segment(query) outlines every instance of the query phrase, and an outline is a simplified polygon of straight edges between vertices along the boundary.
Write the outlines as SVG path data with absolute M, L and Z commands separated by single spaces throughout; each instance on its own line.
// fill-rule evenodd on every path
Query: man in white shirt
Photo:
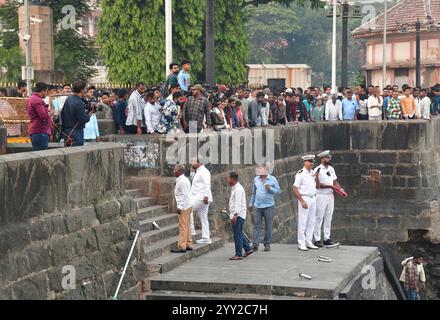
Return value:
M 159 127 L 161 116 L 162 118 L 161 107 L 160 105 L 157 101 L 154 95 L 154 92 L 148 92 L 146 96 L 147 103 L 146 104 L 144 110 L 145 122 L 147 133 L 150 134 L 154 133 L 159 131 Z
M 321 228 L 324 223 L 324 246 L 330 246 L 334 245 L 330 238 L 332 217 L 334 210 L 334 196 L 333 191 L 335 188 L 342 189 L 337 180 L 337 177 L 334 168 L 330 164 L 332 157 L 329 150 L 319 153 L 318 157 L 321 159 L 321 165 L 314 170 L 317 182 L 317 200 L 316 219 L 314 233 L 314 245 L 318 247 L 323 247 L 321 244 Z
M 128 102 L 127 109 L 127 116 L 126 125 L 131 129 L 128 131 L 134 132 L 138 135 L 142 135 L 142 114 L 145 106 L 145 102 L 142 96 L 145 93 L 146 87 L 144 83 L 139 83 L 136 90 L 131 94 Z
M 191 189 L 192 207 L 193 211 L 197 211 L 199 215 L 201 221 L 202 227 L 202 238 L 196 241 L 197 243 L 202 244 L 207 244 L 211 243 L 210 237 L 210 233 L 208 215 L 209 206 L 213 200 L 211 190 L 211 175 L 208 169 L 198 160 L 197 163 L 193 165 L 193 169 L 195 170 L 195 174 L 192 183 Z
M 318 247 L 313 244 L 313 235 L 315 227 L 316 211 L 316 182 L 313 170 L 315 155 L 310 155 L 302 157 L 305 167 L 296 174 L 293 190 L 294 195 L 298 200 L 298 249 L 302 251 L 306 251 L 309 249 L 318 249 Z
M 343 119 L 342 112 L 342 105 L 336 94 L 335 94 L 330 97 L 332 98 L 328 100 L 326 104 L 325 111 L 325 120 L 328 121 L 336 121 L 341 120 Z
M 247 239 L 243 235 L 243 231 L 244 225 L 246 221 L 246 215 L 247 211 L 246 202 L 245 190 L 239 182 L 239 176 L 237 172 L 229 172 L 228 183 L 232 188 L 229 204 L 229 212 L 232 225 L 234 233 L 235 251 L 235 256 L 229 259 L 234 261 L 238 260 L 242 260 L 243 256 L 243 249 L 245 250 L 244 257 L 246 257 L 253 253 L 253 252 Z
M 430 118 L 430 112 L 431 100 L 427 95 L 427 90 L 425 89 L 421 89 L 420 92 L 419 97 L 416 98 L 417 110 L 417 117 L 420 119 L 424 119 L 429 120 Z
M 190 215 L 192 210 L 191 203 L 191 184 L 189 180 L 185 175 L 185 166 L 179 164 L 174 167 L 173 173 L 176 178 L 176 183 L 174 191 L 175 201 L 176 199 L 177 212 L 179 220 L 179 230 L 178 245 L 177 250 L 175 249 L 171 250 L 171 252 L 176 253 L 185 253 L 193 250 L 192 237 L 190 229 Z
M 368 99 L 367 106 L 368 110 L 369 120 L 382 120 L 382 115 L 383 99 L 380 95 L 379 88 L 374 88 L 373 95 L 371 95 Z

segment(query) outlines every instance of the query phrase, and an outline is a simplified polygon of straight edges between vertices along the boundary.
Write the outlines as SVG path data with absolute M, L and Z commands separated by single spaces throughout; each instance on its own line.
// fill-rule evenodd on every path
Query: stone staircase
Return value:
M 194 250 L 181 254 L 171 253 L 170 250 L 177 247 L 178 236 L 179 232 L 178 217 L 176 213 L 170 213 L 167 205 L 157 205 L 157 197 L 144 197 L 144 191 L 139 189 L 129 189 L 124 193 L 129 197 L 133 199 L 137 215 L 133 227 L 140 231 L 140 241 L 142 248 L 141 256 L 146 263 L 151 276 L 167 272 L 194 258 L 219 248 L 223 246 L 224 241 L 216 236 L 211 230 L 211 244 L 198 244 L 194 242 L 201 237 L 201 231 L 197 230 L 196 234 L 193 238 L 194 246 Z M 160 231 L 154 226 L 154 222 L 160 227 Z

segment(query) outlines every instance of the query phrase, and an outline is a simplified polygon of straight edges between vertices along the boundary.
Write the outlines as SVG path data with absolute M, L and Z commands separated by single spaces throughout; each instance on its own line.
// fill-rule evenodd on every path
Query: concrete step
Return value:
M 137 215 L 138 222 L 139 221 L 154 218 L 168 214 L 168 206 L 164 205 L 158 206 L 160 205 L 155 205 L 157 206 L 150 206 L 150 207 L 138 210 Z
M 155 206 L 157 202 L 155 197 L 140 197 L 142 198 L 138 198 L 134 199 L 136 206 L 137 210 L 145 209 L 152 206 Z
M 134 199 L 141 198 L 143 197 L 143 191 L 140 189 L 128 189 L 125 191 L 125 195 Z
M 153 260 L 148 265 L 156 266 L 160 266 L 160 273 L 165 273 L 170 271 L 181 265 L 187 261 L 204 254 L 222 247 L 224 244 L 224 240 L 213 236 L 213 238 L 211 238 L 212 242 L 211 244 L 198 244 L 194 242 L 194 250 L 179 254 L 171 253 L 168 254 Z M 162 288 L 158 288 L 158 290 L 162 290 Z M 153 287 L 153 281 L 152 284 Z
M 178 215 L 176 214 L 168 214 L 166 215 L 160 216 L 147 219 L 139 221 L 139 230 L 142 232 L 146 232 L 151 231 L 156 229 L 153 224 L 155 221 L 160 228 L 178 224 Z
M 170 254 L 170 250 L 177 247 L 178 236 L 174 236 L 176 237 L 171 237 L 167 239 L 159 241 L 151 245 L 143 245 L 143 259 L 146 261 L 151 261 L 155 259 L 165 255 Z M 196 235 L 192 236 L 194 244 L 196 240 L 201 238 L 201 230 L 196 231 Z
M 179 232 L 179 228 L 177 224 L 169 226 L 160 229 L 162 230 L 156 230 L 145 232 L 141 232 L 141 239 L 143 240 L 143 244 L 145 245 L 149 245 L 157 242 L 162 240 L 177 236 Z
M 256 294 L 240 294 L 220 293 L 218 294 L 202 292 L 173 291 L 157 290 L 159 291 L 154 291 L 147 296 L 147 300 L 246 300 L 250 301 L 255 300 L 318 300 L 314 298 L 303 297 L 287 296 L 264 295 Z

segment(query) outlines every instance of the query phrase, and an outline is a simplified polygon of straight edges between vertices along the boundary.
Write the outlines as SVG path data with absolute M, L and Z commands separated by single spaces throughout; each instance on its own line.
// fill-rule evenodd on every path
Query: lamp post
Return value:
M 205 74 L 206 79 L 206 83 L 212 87 L 215 85 L 215 40 L 214 36 L 215 28 L 214 4 L 215 0 L 206 0 L 206 43 L 205 62 L 206 60 L 205 68 L 206 76 Z
M 337 56 L 336 58 L 337 52 L 337 42 L 336 44 L 337 38 L 337 0 L 333 0 L 332 2 L 333 8 L 333 27 L 332 48 L 332 93 L 336 95 L 338 91 L 336 81 L 336 62 Z
M 342 11 L 342 43 L 341 66 L 341 83 L 343 87 L 347 87 L 348 83 L 347 67 L 348 65 L 348 32 L 349 10 L 349 5 L 347 1 L 345 0 L 342 6 L 343 10 Z
M 166 76 L 168 75 L 169 69 L 168 71 L 168 67 L 172 62 L 173 57 L 172 38 L 172 0 L 165 0 L 165 32 L 166 54 L 166 65 L 165 67 L 166 71 Z
M 26 80 L 27 86 L 27 93 L 29 97 L 31 94 L 32 69 L 32 62 L 31 47 L 30 24 L 30 7 L 29 0 L 24 0 L 25 16 L 25 29 L 23 39 L 25 42 L 25 56 L 26 64 L 24 70 L 24 80 Z
M 383 81 L 382 88 L 385 88 L 387 80 L 387 34 L 388 14 L 388 6 L 387 4 L 388 0 L 384 0 L 384 21 L 383 40 Z
M 418 17 L 416 24 L 416 87 L 420 88 L 421 86 L 421 74 L 420 70 L 421 60 L 421 50 L 420 37 L 421 23 Z

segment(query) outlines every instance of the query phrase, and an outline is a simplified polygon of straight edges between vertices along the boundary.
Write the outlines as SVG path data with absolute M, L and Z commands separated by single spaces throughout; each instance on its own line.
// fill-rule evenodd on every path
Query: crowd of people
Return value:
M 217 131 L 233 129 L 278 126 L 301 122 L 340 121 L 349 120 L 373 120 L 428 119 L 440 113 L 440 83 L 428 89 L 414 88 L 404 84 L 402 87 L 389 85 L 382 89 L 372 85 L 368 86 L 360 85 L 355 88 L 339 88 L 339 93 L 332 93 L 331 87 L 283 88 L 277 93 L 268 87 L 252 89 L 245 86 L 229 87 L 222 85 L 214 87 L 198 84 L 193 85 L 190 76 L 191 62 L 186 60 L 180 66 L 173 62 L 169 67 L 170 73 L 161 85 L 149 87 L 143 82 L 138 83 L 132 90 L 122 89 L 115 89 L 110 92 L 98 90 L 93 86 L 86 87 L 82 82 L 60 86 L 49 86 L 39 83 L 39 89 L 44 89 L 44 97 L 35 89 L 33 93 L 42 96 L 47 113 L 51 113 L 51 129 L 52 141 L 69 140 L 76 135 L 72 145 L 81 145 L 84 141 L 99 141 L 99 130 L 97 122 L 99 118 L 114 119 L 119 134 L 163 134 L 179 132 L 199 132 L 209 129 Z M 86 117 L 73 117 L 69 134 L 63 131 L 66 125 L 62 123 L 62 113 L 67 101 L 76 100 L 69 95 L 79 95 L 90 121 L 74 126 L 79 122 L 84 121 Z M 27 97 L 26 82 L 20 82 L 11 95 L 19 97 Z M 40 113 L 30 112 L 31 121 L 44 122 L 46 117 L 39 119 L 34 117 Z M 73 87 L 79 85 L 83 88 L 80 93 L 72 92 Z M 84 131 L 85 136 L 82 140 L 77 131 Z M 6 90 L 0 89 L 0 95 L 5 95 Z M 28 99 L 34 103 L 36 99 Z

